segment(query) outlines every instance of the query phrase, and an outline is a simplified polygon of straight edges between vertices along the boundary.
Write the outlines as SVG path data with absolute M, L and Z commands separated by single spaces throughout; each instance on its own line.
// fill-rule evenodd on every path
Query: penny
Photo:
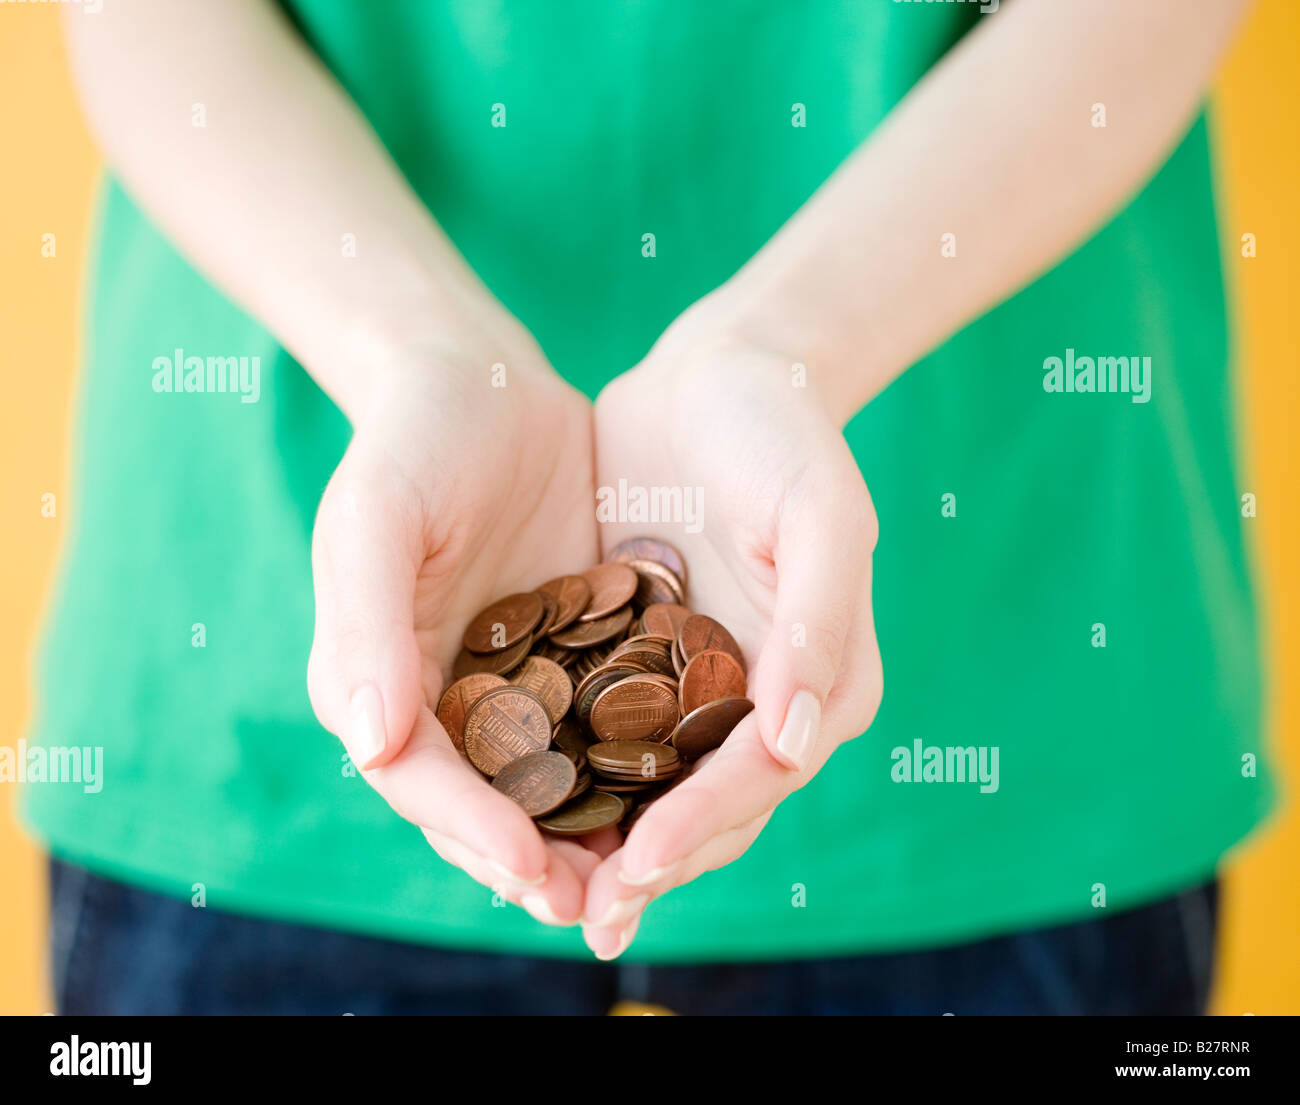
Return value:
M 642 614 L 640 624 L 642 633 L 654 635 L 667 638 L 674 642 L 679 635 L 682 624 L 694 613 L 686 607 L 675 603 L 656 603 L 646 607 Z
M 577 724 L 568 717 L 556 726 L 552 736 L 552 740 L 557 750 L 570 758 L 577 768 L 581 769 L 586 763 L 586 753 L 591 742 L 582 732 Z
M 623 564 L 601 564 L 582 573 L 582 577 L 591 588 L 591 596 L 585 609 L 579 617 L 579 622 L 590 622 L 610 615 L 631 601 L 638 587 L 638 577 L 633 569 Z
M 697 614 L 692 616 L 683 623 L 677 639 L 677 644 L 683 663 L 687 663 L 701 652 L 712 650 L 719 650 L 729 653 L 740 665 L 743 671 L 747 670 L 743 654 L 729 631 L 712 618 Z
M 675 675 L 680 678 L 685 666 L 685 662 L 682 658 L 680 646 L 680 638 L 674 641 L 670 654 Z
M 630 832 L 634 826 L 654 803 L 656 796 L 640 802 L 629 811 L 620 824 L 620 828 L 625 834 Z
M 531 817 L 540 817 L 552 812 L 568 800 L 576 783 L 577 773 L 573 763 L 560 752 L 538 751 L 526 754 L 506 764 L 497 774 L 492 783 L 493 788 L 503 793 L 514 801 Z
M 613 683 L 598 694 L 593 703 L 588 720 L 593 732 L 602 740 L 647 740 L 662 739 L 671 734 L 679 719 L 678 703 L 671 689 L 661 683 L 638 676 L 630 676 Z
M 544 609 L 543 616 L 532 634 L 536 638 L 540 638 L 549 634 L 555 627 L 558 611 L 558 605 L 556 599 L 549 593 L 539 589 L 535 592 L 542 601 Z
M 635 537 L 619 543 L 606 557 L 607 562 L 627 562 L 633 560 L 648 560 L 656 562 L 667 568 L 676 575 L 684 592 L 688 581 L 685 561 L 678 550 L 664 541 L 650 537 Z
M 672 637 L 646 633 L 640 633 L 627 637 L 613 649 L 611 655 L 625 651 L 635 646 L 649 646 L 658 648 L 666 651 L 671 648 L 673 641 Z
M 534 655 L 551 660 L 567 670 L 580 658 L 581 653 L 573 650 L 565 649 L 545 641 L 534 651 Z
M 614 795 L 592 790 L 568 802 L 558 810 L 537 820 L 538 827 L 554 834 L 571 836 L 592 833 L 617 823 L 623 816 L 627 807 L 621 799 Z
M 611 794 L 624 794 L 629 795 L 639 793 L 650 789 L 655 783 L 651 780 L 636 781 L 632 780 L 624 780 L 616 781 L 601 779 L 595 779 L 592 785 L 596 792 Z
M 642 607 L 659 604 L 680 604 L 684 598 L 684 592 L 679 578 L 667 568 L 657 562 L 646 560 L 632 560 L 627 563 L 637 574 L 638 585 L 632 600 Z
M 658 643 L 659 638 L 643 637 L 639 639 L 631 639 L 618 646 L 610 655 L 608 662 L 633 663 L 647 671 L 663 675 L 668 675 L 673 673 L 669 650 L 671 646 Z
M 579 681 L 596 669 L 608 663 L 612 656 L 614 640 L 604 644 L 582 651 L 577 662 L 572 665 L 570 673 L 575 680 Z
M 746 698 L 733 697 L 720 699 L 705 704 L 683 718 L 672 734 L 671 743 L 686 761 L 694 761 L 723 743 L 739 721 L 754 708 L 754 704 Z
M 573 623 L 585 609 L 591 597 L 591 587 L 582 576 L 566 575 L 549 581 L 541 585 L 537 590 L 551 596 L 557 604 L 557 612 L 554 620 L 549 628 L 549 632 L 555 632 Z
M 471 620 L 465 631 L 462 643 L 465 648 L 474 653 L 496 653 L 506 649 L 529 635 L 542 619 L 545 609 L 543 601 L 536 593 L 526 592 L 507 596 L 494 602 Z
M 572 649 L 582 649 L 611 640 L 625 632 L 631 622 L 632 612 L 630 606 L 625 606 L 604 617 L 593 621 L 579 622 L 557 633 L 552 634 L 549 640 L 562 647 Z
M 569 796 L 570 800 L 584 793 L 592 787 L 593 776 L 589 770 L 579 770 L 574 787 Z
M 438 720 L 443 726 L 458 751 L 464 751 L 464 720 L 469 711 L 486 692 L 497 687 L 506 685 L 507 681 L 501 676 L 486 672 L 479 672 L 456 680 L 443 693 L 439 700 L 435 713 Z
M 530 656 L 509 676 L 509 682 L 532 692 L 542 701 L 546 708 L 553 726 L 559 722 L 569 710 L 573 696 L 573 686 L 566 671 L 553 661 L 537 656 Z
M 680 678 L 679 701 L 682 714 L 687 715 L 706 703 L 722 698 L 747 696 L 747 684 L 745 671 L 732 655 L 720 650 L 708 650 L 695 655 L 686 665 Z
M 669 774 L 674 774 L 682 768 L 679 752 L 670 746 L 651 742 L 629 740 L 607 742 L 592 747 L 588 754 L 592 768 L 607 774 L 635 775 L 648 779 L 657 779 Z
M 552 727 L 545 705 L 537 696 L 520 687 L 508 686 L 488 691 L 472 708 L 466 718 L 464 728 L 465 751 L 474 766 L 493 778 L 508 763 L 532 752 L 546 750 L 551 742 Z
M 463 649 L 458 655 L 453 666 L 453 677 L 459 679 L 474 673 L 485 672 L 501 675 L 506 675 L 519 665 L 528 654 L 532 643 L 532 636 L 527 636 L 510 648 L 500 652 L 489 654 L 480 654 Z
M 611 684 L 630 675 L 638 674 L 638 670 L 631 666 L 612 663 L 592 671 L 582 680 L 575 691 L 574 700 L 577 715 L 581 721 L 586 721 L 596 697 L 599 693 Z

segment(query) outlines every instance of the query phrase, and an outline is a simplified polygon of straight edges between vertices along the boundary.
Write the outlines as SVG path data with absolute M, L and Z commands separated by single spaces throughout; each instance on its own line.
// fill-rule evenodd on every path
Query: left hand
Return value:
M 670 330 L 640 365 L 605 387 L 596 404 L 596 485 L 703 490 L 701 525 L 695 534 L 674 523 L 614 522 L 601 526 L 603 551 L 634 534 L 657 534 L 680 549 L 689 571 L 687 606 L 717 619 L 733 634 L 746 656 L 753 709 L 720 748 L 697 763 L 694 772 L 642 816 L 624 843 L 593 870 L 586 892 L 584 935 L 598 958 L 613 959 L 629 945 L 648 901 L 744 854 L 780 802 L 811 779 L 839 744 L 863 732 L 873 720 L 883 694 L 882 672 L 871 607 L 871 560 L 877 532 L 874 510 L 857 464 L 812 379 L 800 385 L 789 358 L 744 342 L 685 337 Z

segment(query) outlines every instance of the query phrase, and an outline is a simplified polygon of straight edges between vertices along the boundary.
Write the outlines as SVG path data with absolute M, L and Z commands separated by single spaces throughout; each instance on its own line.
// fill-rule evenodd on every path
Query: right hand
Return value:
M 434 712 L 469 619 L 493 600 L 598 561 L 594 510 L 590 403 L 558 377 L 530 341 L 513 359 L 491 350 L 416 353 L 403 358 L 404 368 L 386 374 L 354 421 L 354 436 L 322 499 L 314 528 L 312 552 L 317 621 L 308 669 L 308 692 L 320 723 L 342 739 L 355 766 L 400 815 L 419 826 L 437 853 L 546 923 L 574 924 L 582 913 L 586 878 L 615 842 L 546 841 L 520 807 L 492 786 L 458 753 Z M 505 362 L 506 386 L 493 386 L 493 362 Z

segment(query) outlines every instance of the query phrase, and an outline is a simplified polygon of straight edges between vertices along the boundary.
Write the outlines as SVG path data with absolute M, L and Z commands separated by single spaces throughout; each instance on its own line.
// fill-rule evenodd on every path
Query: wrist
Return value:
M 452 293 L 435 297 L 396 298 L 379 311 L 355 317 L 345 325 L 336 344 L 314 375 L 355 426 L 375 406 L 396 400 L 452 401 L 456 396 L 524 385 L 533 380 L 555 376 L 530 335 L 499 303 L 489 297 Z
M 654 358 L 670 367 L 666 371 L 698 372 L 702 364 L 713 370 L 723 364 L 735 364 L 745 376 L 735 381 L 737 387 L 757 387 L 760 380 L 768 380 L 775 386 L 811 398 L 837 427 L 842 427 L 866 401 L 859 388 L 866 375 L 863 357 L 850 355 L 833 340 L 833 335 L 819 326 L 813 314 L 789 309 L 778 297 L 758 296 L 753 288 L 728 283 L 691 306 L 665 332 L 654 347 Z M 755 363 L 768 367 L 759 376 L 752 373 Z

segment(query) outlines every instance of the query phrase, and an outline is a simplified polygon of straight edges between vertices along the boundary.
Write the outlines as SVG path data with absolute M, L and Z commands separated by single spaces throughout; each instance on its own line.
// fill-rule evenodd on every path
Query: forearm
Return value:
M 354 419 L 388 368 L 406 362 L 409 349 L 459 348 L 468 335 L 489 335 L 503 348 L 525 338 L 470 270 L 408 185 L 357 108 L 274 6 L 264 0 L 227 0 L 219 4 L 178 4 L 171 0 L 137 0 L 107 6 L 95 19 L 73 16 L 64 21 L 72 62 L 89 121 L 111 164 L 134 198 L 202 272 L 271 331 Z
M 1178 0 L 1093 0 L 1088 4 L 1019 0 L 1001 6 L 933 69 L 861 147 L 738 275 L 702 303 L 684 329 L 703 328 L 782 351 L 806 368 L 837 420 L 845 421 L 896 376 L 961 326 L 1016 291 L 1089 235 L 1146 181 L 1190 123 L 1219 58 L 1249 5 L 1249 0 L 1215 0 L 1194 5 Z M 1093 126 L 1093 104 L 1105 104 L 1106 128 Z

